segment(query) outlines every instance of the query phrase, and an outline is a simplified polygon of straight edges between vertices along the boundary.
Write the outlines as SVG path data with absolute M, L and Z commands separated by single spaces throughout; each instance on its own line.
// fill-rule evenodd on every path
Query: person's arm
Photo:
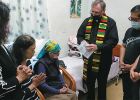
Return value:
M 131 65 L 127 64 L 124 63 L 124 57 L 126 52 L 126 45 L 127 45 L 126 42 L 128 38 L 130 38 L 131 36 L 130 34 L 131 34 L 131 31 L 132 31 L 131 28 L 127 29 L 126 33 L 125 33 L 125 35 L 122 41 L 122 44 L 120 49 L 120 60 L 119 59 L 120 67 L 122 68 L 122 70 L 125 70 L 125 67 L 127 69 L 127 66 L 131 66 Z M 128 65 L 126 66 L 126 65 Z M 130 69 L 128 68 L 130 70 Z
M 135 72 L 135 70 L 139 61 L 140 56 L 138 56 L 134 63 L 133 64 L 133 65 L 130 70 L 130 77 L 134 82 L 140 79 L 140 76 L 138 72 Z
M 79 28 L 77 34 L 77 43 L 80 44 L 84 39 L 85 32 L 86 26 L 88 19 L 85 19 Z
M 23 91 L 25 95 L 24 97 L 28 98 L 26 97 L 30 98 L 28 97 L 32 96 L 32 92 L 30 91 L 34 91 L 34 89 L 38 87 L 43 80 L 44 82 L 44 80 L 46 77 L 46 75 L 42 73 L 41 74 L 32 76 L 29 80 L 28 79 L 27 85 L 29 81 L 30 82 L 31 79 L 32 81 L 33 82 L 29 83 L 30 85 L 23 90 Z M 26 84 L 25 82 L 24 84 Z
M 124 44 L 122 44 L 120 50 L 120 58 L 119 62 L 121 70 L 124 71 L 129 71 L 132 67 L 134 63 L 137 63 L 135 62 L 132 64 L 128 64 L 124 63 L 124 58 L 126 49 Z
M 58 89 L 56 89 L 48 85 L 47 82 L 43 82 L 40 86 L 41 88 L 47 92 L 51 93 L 56 94 L 60 93 L 60 90 Z M 38 68 L 37 72 L 38 74 L 42 73 L 46 74 L 46 69 L 44 65 L 40 63 L 39 65 L 38 63 Z
M 17 68 L 16 76 L 12 76 L 9 78 L 5 79 L 2 73 L 4 67 L 0 66 L 0 98 L 7 96 L 11 91 L 11 93 L 16 90 L 17 92 L 18 90 L 19 95 L 18 93 L 18 98 L 19 100 L 22 99 L 25 94 L 26 90 L 25 92 L 21 90 L 20 86 L 22 86 L 20 84 L 26 79 L 30 76 L 31 76 L 32 72 L 32 70 L 27 67 L 22 65 L 23 66 L 19 65 Z
M 124 44 L 122 44 L 120 50 L 120 57 L 119 58 L 120 66 L 124 64 L 124 61 L 123 61 L 125 53 L 125 48 Z
M 3 70 L 1 65 L 0 67 L 1 67 L 0 71 L 1 69 L 0 76 L 0 98 L 4 97 L 5 96 L 10 93 L 11 93 L 17 89 L 17 87 L 21 86 L 20 85 L 18 79 L 17 80 L 16 76 L 11 77 L 6 79 L 3 79 L 3 75 L 2 72 Z M 19 96 L 22 98 L 24 94 L 23 91 L 22 94 L 21 92 Z
M 135 70 L 137 66 L 140 56 L 139 55 L 133 64 L 132 68 L 131 69 L 131 70 Z
M 119 39 L 118 36 L 118 32 L 116 24 L 114 20 L 113 19 L 109 22 L 108 23 L 108 28 L 109 28 L 106 34 L 105 40 L 103 44 L 97 44 L 97 50 L 107 49 L 111 49 L 115 47 L 117 44 Z

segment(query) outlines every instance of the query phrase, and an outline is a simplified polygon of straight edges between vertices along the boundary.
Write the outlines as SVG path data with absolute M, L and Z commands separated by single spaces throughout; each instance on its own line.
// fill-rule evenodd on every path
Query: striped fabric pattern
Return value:
M 96 38 L 96 44 L 102 44 L 104 40 L 105 34 L 107 27 L 108 17 L 106 16 L 102 16 L 101 20 L 99 24 L 98 30 Z M 97 72 L 99 71 L 100 59 L 101 53 L 100 52 L 98 53 L 94 53 L 93 55 L 93 59 L 92 62 L 93 60 L 92 71 Z M 86 27 L 85 34 L 85 40 L 88 41 L 90 40 L 91 36 L 91 32 L 93 24 L 93 18 L 91 17 L 88 21 L 88 23 Z M 83 80 L 85 80 L 86 82 L 87 77 L 87 73 L 88 63 L 88 59 L 84 57 L 83 58 L 84 62 L 83 73 Z

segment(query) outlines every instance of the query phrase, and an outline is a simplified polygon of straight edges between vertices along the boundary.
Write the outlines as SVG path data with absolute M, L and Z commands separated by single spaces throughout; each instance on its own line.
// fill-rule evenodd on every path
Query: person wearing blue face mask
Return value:
M 132 69 L 133 65 L 135 65 L 135 64 L 140 53 L 140 5 L 137 5 L 131 9 L 131 15 L 128 19 L 131 21 L 131 25 L 132 27 L 127 30 L 125 34 L 121 48 L 120 57 L 120 67 L 122 70 L 123 74 L 121 75 L 122 77 L 123 93 L 124 93 L 123 98 L 123 100 L 140 100 L 139 97 L 139 90 L 137 82 L 133 82 L 130 77 L 131 76 L 130 69 Z
M 132 27 L 137 30 L 139 30 L 140 28 L 140 22 L 131 21 Z
M 131 22 L 132 27 L 137 30 L 140 30 L 140 17 L 138 12 L 137 15 L 136 14 L 132 15 L 133 16 L 131 17 L 129 17 L 129 19 Z M 136 16 L 138 17 L 133 17 L 134 16 Z

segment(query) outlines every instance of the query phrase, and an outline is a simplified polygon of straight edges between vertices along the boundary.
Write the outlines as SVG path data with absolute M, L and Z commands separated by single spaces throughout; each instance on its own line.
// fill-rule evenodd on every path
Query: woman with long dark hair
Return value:
M 28 68 L 24 65 L 22 65 L 16 66 L 18 65 L 14 62 L 13 58 L 5 46 L 3 45 L 7 38 L 9 31 L 9 16 L 10 10 L 7 5 L 2 2 L 0 2 L 0 100 L 20 100 L 24 97 L 25 93 L 27 93 L 28 90 L 25 90 L 23 91 L 20 84 L 32 74 L 32 70 Z
M 26 91 L 23 91 L 20 86 L 20 82 L 21 83 L 32 74 L 32 70 L 28 68 L 24 68 L 26 67 L 23 65 L 22 65 L 16 66 L 18 65 L 14 62 L 13 58 L 5 46 L 3 45 L 4 43 L 7 39 L 7 37 L 9 29 L 9 16 L 10 10 L 7 5 L 2 2 L 0 2 L 0 100 L 21 100 L 23 97 Z
M 29 66 L 29 69 L 31 65 L 29 65 L 27 64 L 27 60 L 31 59 L 35 52 L 35 39 L 29 35 L 20 35 L 15 41 L 13 45 L 12 52 L 12 53 L 15 58 L 15 62 L 19 65 L 25 65 L 26 67 Z M 22 99 L 23 100 L 39 100 L 39 98 L 36 93 L 35 90 L 35 89 L 45 78 L 45 74 L 41 73 L 42 74 L 32 76 L 27 79 L 23 82 L 21 83 L 21 87 L 24 92 L 24 90 L 28 90 L 28 91 Z

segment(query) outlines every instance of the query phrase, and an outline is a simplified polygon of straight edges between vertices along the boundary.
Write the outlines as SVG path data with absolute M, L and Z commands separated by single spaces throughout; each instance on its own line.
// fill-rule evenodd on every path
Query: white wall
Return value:
M 48 20 L 49 24 L 50 38 L 55 40 L 59 42 L 62 48 L 61 55 L 62 56 L 68 55 L 67 54 L 68 48 L 67 44 L 68 38 L 71 34 L 77 34 L 77 31 L 80 25 L 85 18 L 86 16 L 87 18 L 88 10 L 87 12 L 88 6 L 88 1 L 86 0 L 82 0 L 81 15 L 82 13 L 81 17 L 82 16 L 81 18 L 75 18 L 71 19 L 70 16 L 70 1 L 72 0 L 48 0 Z
M 130 17 L 130 12 L 131 8 L 138 4 L 140 4 L 140 0 L 104 0 L 106 3 L 107 8 L 106 9 L 106 14 L 111 17 L 116 21 L 119 34 L 119 42 L 122 42 L 122 40 L 127 29 L 128 28 L 132 25 L 131 24 L 129 20 L 128 19 L 129 15 Z M 92 1 L 93 1 L 95 0 L 89 0 L 89 6 L 90 4 L 91 6 Z M 88 10 L 90 10 L 90 6 L 89 7 Z
M 68 38 L 71 34 L 76 34 L 78 29 L 80 25 L 86 17 L 88 17 L 90 13 L 91 4 L 93 0 L 82 0 L 82 6 L 81 11 L 82 9 L 81 18 L 77 19 L 79 18 L 71 19 L 70 16 L 70 0 L 48 0 L 48 16 L 49 26 L 50 34 L 50 38 L 55 40 L 59 42 L 62 48 L 61 56 L 63 56 L 67 55 L 68 48 L 67 44 Z M 124 36 L 125 32 L 130 26 L 130 22 L 128 19 L 129 15 L 130 17 L 130 12 L 131 8 L 137 4 L 140 4 L 140 0 L 105 0 L 107 6 L 106 11 L 107 15 L 111 17 L 116 21 L 119 33 L 119 37 L 120 41 L 121 42 Z

